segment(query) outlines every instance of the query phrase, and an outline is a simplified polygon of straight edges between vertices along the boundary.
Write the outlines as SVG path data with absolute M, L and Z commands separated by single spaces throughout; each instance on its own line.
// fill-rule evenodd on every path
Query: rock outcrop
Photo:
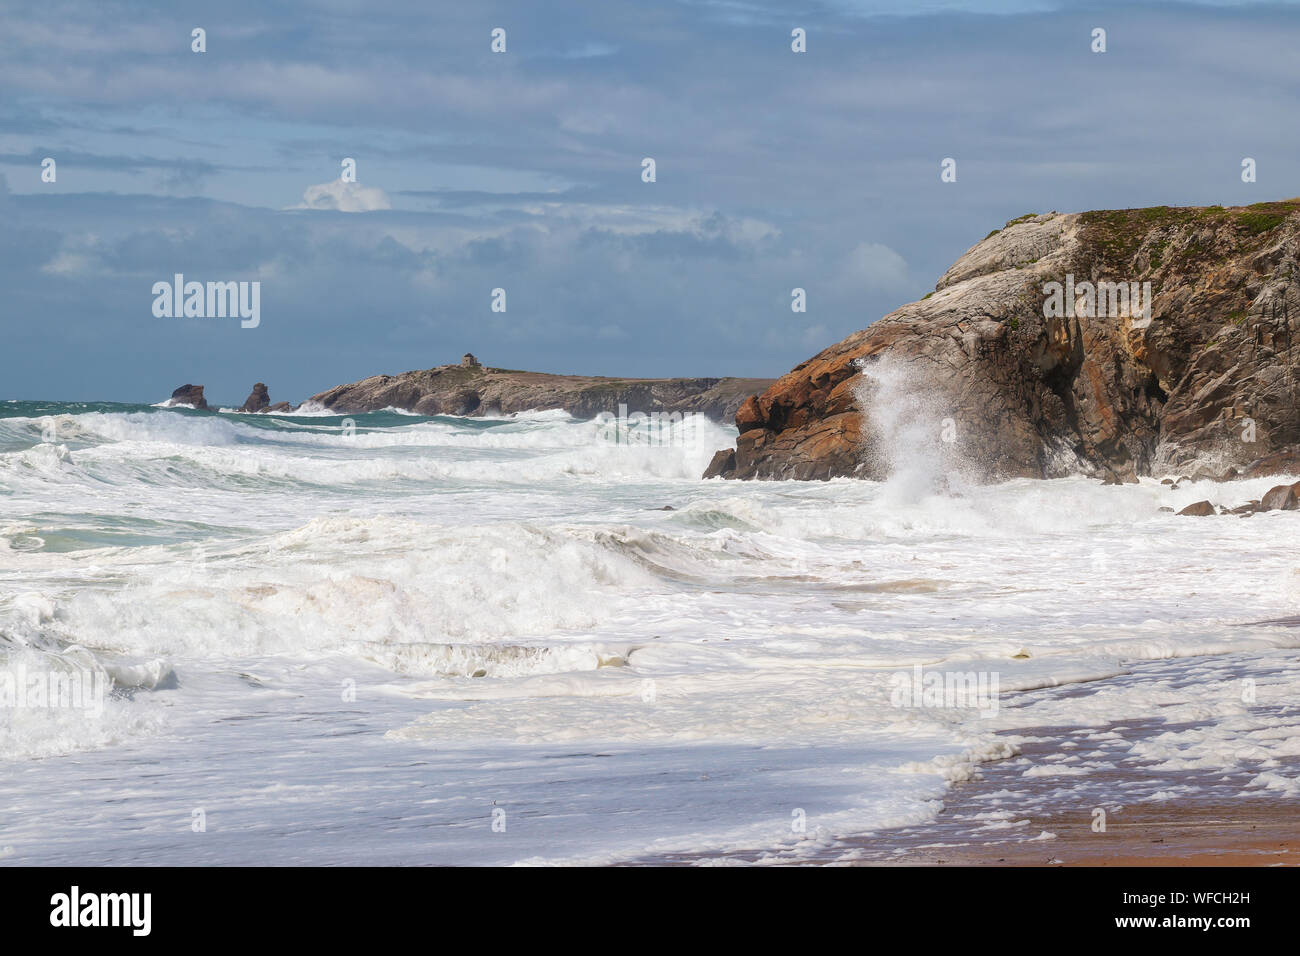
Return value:
M 1300 481 L 1291 485 L 1276 486 L 1268 491 L 1260 501 L 1257 510 L 1261 511 L 1280 510 L 1297 510 L 1300 506 Z
M 258 382 L 254 384 L 252 392 L 239 411 L 253 413 L 267 410 L 270 406 L 269 394 L 266 384 Z
M 204 386 L 200 385 L 185 384 L 174 390 L 171 396 L 165 404 L 169 406 L 180 405 L 191 406 L 196 409 L 205 410 L 209 408 L 204 396 Z
M 295 410 L 290 402 L 270 403 L 267 386 L 263 383 L 256 383 L 251 394 L 239 411 L 249 413 L 276 412 L 287 412 Z M 204 386 L 187 384 L 176 389 L 164 405 L 169 406 L 191 406 L 196 409 L 215 412 L 220 410 L 209 406 L 204 397 Z
M 1218 509 L 1207 499 L 1193 503 L 1177 513 L 1181 516 L 1235 515 L 1245 517 L 1264 512 L 1300 510 L 1300 481 L 1289 485 L 1280 485 L 1267 490 L 1262 499 L 1250 501 L 1230 509 L 1222 506 Z
M 537 410 L 560 409 L 578 418 L 593 418 L 603 413 L 618 415 L 622 406 L 629 413 L 700 413 L 720 421 L 729 421 L 746 398 L 772 384 L 770 379 L 705 378 L 689 379 L 626 379 L 557 375 L 461 364 L 391 375 L 374 376 L 352 384 L 341 385 L 312 397 L 309 402 L 340 414 L 362 413 L 393 407 L 425 415 L 485 416 Z
M 909 455 L 927 454 L 990 478 L 1050 477 L 1079 472 L 1122 481 L 1143 475 L 1186 472 L 1199 477 L 1296 473 L 1300 447 L 1300 199 L 1244 207 L 1156 208 L 1020 217 L 973 246 L 940 279 L 934 291 L 810 358 L 738 409 L 735 458 L 710 467 L 723 477 L 822 479 L 837 476 L 886 477 Z

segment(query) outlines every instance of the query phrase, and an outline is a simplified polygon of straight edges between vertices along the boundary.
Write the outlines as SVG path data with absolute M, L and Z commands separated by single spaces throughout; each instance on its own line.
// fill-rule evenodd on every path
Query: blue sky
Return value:
M 210 400 L 241 402 L 255 380 L 269 383 L 272 400 L 298 400 L 343 381 L 451 362 L 470 349 L 489 365 L 560 372 L 621 375 L 775 375 L 930 289 L 951 261 L 992 229 L 1025 212 L 1171 204 L 1245 203 L 1300 195 L 1294 104 L 1300 97 L 1300 12 L 1294 4 L 900 0 L 495 2 L 127 3 L 77 1 L 0 6 L 0 398 L 158 401 L 184 381 L 205 384 Z M 237 320 L 155 318 L 151 286 L 179 272 L 197 281 L 261 281 L 261 325 L 245 330 Z M 358 184 L 338 183 L 343 157 L 356 159 Z M 1242 157 L 1258 161 L 1258 182 L 1241 182 Z M 793 287 L 807 289 L 807 313 L 790 311 Z M 790 51 L 792 28 L 807 30 L 807 53 Z M 490 311 L 492 288 L 507 289 L 507 312 Z M 943 158 L 957 159 L 957 182 L 940 182 Z M 1107 30 L 1107 53 L 1090 51 L 1095 27 Z M 191 52 L 193 28 L 207 30 L 207 52 Z M 491 30 L 506 29 L 506 53 L 491 52 Z M 57 181 L 41 182 L 42 158 L 56 159 Z M 642 158 L 655 158 L 657 182 L 641 181 Z

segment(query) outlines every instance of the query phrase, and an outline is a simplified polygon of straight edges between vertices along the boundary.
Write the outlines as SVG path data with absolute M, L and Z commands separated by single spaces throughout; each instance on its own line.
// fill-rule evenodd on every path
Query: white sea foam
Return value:
M 735 441 L 735 431 L 712 424 L 658 446 L 614 445 L 598 424 L 544 412 L 491 420 L 356 418 L 352 435 L 315 415 L 219 417 L 146 410 L 59 413 L 58 443 L 41 441 L 46 416 L 0 419 L 0 600 L 0 654 L 49 662 L 75 659 L 112 677 L 115 694 L 97 726 L 74 714 L 10 713 L 0 759 L 37 758 L 46 768 L 10 789 L 19 810 L 42 806 L 58 837 L 14 843 L 20 862 L 114 859 L 100 833 L 124 820 L 101 780 L 124 761 L 168 761 L 167 781 L 132 796 L 134 807 L 197 806 L 219 787 L 235 819 L 256 810 L 298 861 L 336 861 L 322 842 L 294 836 L 299 818 L 329 828 L 363 804 L 398 824 L 367 829 L 361 860 L 490 862 L 605 861 L 665 852 L 742 850 L 767 861 L 819 857 L 842 836 L 933 818 L 948 786 L 1014 751 L 1014 734 L 1034 725 L 1100 724 L 1155 708 L 1177 729 L 1135 745 L 1132 756 L 1182 768 L 1245 767 L 1242 792 L 1294 795 L 1294 717 L 1233 702 L 1213 688 L 1160 687 L 1154 703 L 1129 678 L 1137 661 L 1247 660 L 1300 645 L 1300 628 L 1243 625 L 1300 610 L 1299 513 L 1188 520 L 1160 511 L 1207 497 L 1228 505 L 1259 496 L 1276 481 L 1106 487 L 1083 478 L 963 485 L 945 452 L 912 434 L 939 413 L 878 369 L 878 386 L 898 390 L 891 482 L 699 482 L 713 450 Z M 914 667 L 997 675 L 1004 700 L 994 718 L 952 709 L 898 707 L 889 695 L 892 677 Z M 152 824 L 130 845 L 156 862 L 198 859 Z M 234 824 L 224 860 L 256 860 L 258 828 Z M 1263 700 L 1300 691 L 1300 673 L 1282 668 L 1259 682 Z M 1034 765 L 1072 786 L 1085 784 L 1091 764 Z M 499 840 L 488 835 L 494 799 L 512 820 Z M 1041 689 L 1076 685 L 1102 689 L 1086 695 L 1042 695 Z M 77 765 L 46 761 L 78 750 Z

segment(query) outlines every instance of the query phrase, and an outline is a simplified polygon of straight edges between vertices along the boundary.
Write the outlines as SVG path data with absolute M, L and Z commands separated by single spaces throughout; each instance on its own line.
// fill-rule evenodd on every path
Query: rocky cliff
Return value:
M 738 408 L 738 448 L 719 453 L 708 473 L 741 478 L 886 477 L 911 455 L 926 455 L 984 478 L 1057 476 L 1078 472 L 1126 481 L 1140 475 L 1187 472 L 1224 476 L 1295 471 L 1300 461 L 1300 281 L 1300 203 L 1299 199 L 1244 207 L 1156 208 L 1024 216 L 995 231 L 960 257 L 925 298 L 901 308 L 812 357 Z
M 360 413 L 394 407 L 426 415 L 474 416 L 508 414 L 532 410 L 561 409 L 578 418 L 591 418 L 602 413 L 618 414 L 622 405 L 629 412 L 701 413 L 720 421 L 730 421 L 744 399 L 772 384 L 770 379 L 707 378 L 691 379 L 625 379 L 560 375 L 482 367 L 474 361 L 393 375 L 379 375 L 351 384 L 341 385 L 312 397 L 308 402 L 341 414 Z

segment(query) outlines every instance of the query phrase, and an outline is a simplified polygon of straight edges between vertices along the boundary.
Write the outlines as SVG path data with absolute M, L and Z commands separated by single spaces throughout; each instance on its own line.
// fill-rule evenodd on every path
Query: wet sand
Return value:
M 1245 761 L 1224 769 L 1173 770 L 1132 755 L 1133 742 L 1205 726 L 1197 723 L 1173 723 L 1154 715 L 1138 720 L 1118 720 L 1102 726 L 1039 727 L 1019 732 L 1019 755 L 980 767 L 975 779 L 955 785 L 944 797 L 944 808 L 933 823 L 851 839 L 853 862 L 866 865 L 969 866 L 1267 866 L 1300 864 L 1300 799 L 1250 785 L 1260 766 Z M 1129 673 L 1113 680 L 1143 685 L 1148 681 L 1234 679 L 1260 673 L 1269 662 L 1267 654 L 1261 659 L 1230 657 L 1134 662 Z M 1110 765 L 1107 770 L 1091 769 L 1083 776 L 1034 775 L 1065 752 L 1083 753 Z M 1292 778 L 1300 771 L 1300 756 L 1280 759 L 1275 771 Z M 1040 692 L 1067 698 L 1092 693 L 1086 684 Z M 1292 711 L 1294 701 L 1271 705 L 1277 715 Z M 1286 652 L 1272 657 L 1273 662 L 1291 659 Z
M 1146 716 L 1083 725 L 1030 727 L 1005 735 L 1019 749 L 1014 757 L 979 765 L 973 778 L 955 785 L 943 796 L 943 809 L 931 823 L 837 839 L 813 859 L 771 850 L 721 854 L 671 854 L 632 862 L 655 865 L 748 862 L 782 865 L 960 866 L 1300 866 L 1300 798 L 1262 788 L 1253 782 L 1261 767 L 1258 761 L 1230 761 L 1212 768 L 1171 770 L 1134 745 L 1164 735 L 1204 729 L 1213 721 L 1172 722 L 1155 705 Z M 1251 655 L 1131 662 L 1130 671 L 1109 681 L 1153 688 L 1179 682 L 1230 682 L 1280 666 L 1295 666 L 1290 651 Z M 1036 695 L 1070 698 L 1092 694 L 1096 685 L 1077 684 L 1039 690 L 1018 699 L 1022 702 Z M 1275 760 L 1271 770 L 1286 779 L 1300 777 L 1300 755 Z M 1296 706 L 1291 700 L 1260 704 L 1286 725 Z M 1063 755 L 1080 755 L 1082 773 L 1073 773 L 1061 760 Z
M 1208 796 L 1113 807 L 1106 811 L 1104 832 L 1095 829 L 1094 801 L 1053 800 L 1050 793 L 1031 811 L 1015 815 L 997 830 L 977 818 L 990 812 L 993 794 L 1025 791 L 1025 778 L 1017 771 L 994 764 L 985 766 L 979 779 L 955 786 L 945 800 L 945 808 L 932 824 L 857 840 L 860 865 L 971 866 L 1253 866 L 1300 865 L 1300 808 L 1295 801 L 1266 796 L 1248 797 L 1219 795 L 1225 774 L 1191 775 L 1151 774 L 1148 780 L 1135 779 L 1132 770 L 1094 776 L 1098 791 L 1122 781 L 1128 791 L 1143 783 L 1156 788 L 1198 784 Z M 1024 756 L 1051 745 L 1041 742 L 1021 749 Z

